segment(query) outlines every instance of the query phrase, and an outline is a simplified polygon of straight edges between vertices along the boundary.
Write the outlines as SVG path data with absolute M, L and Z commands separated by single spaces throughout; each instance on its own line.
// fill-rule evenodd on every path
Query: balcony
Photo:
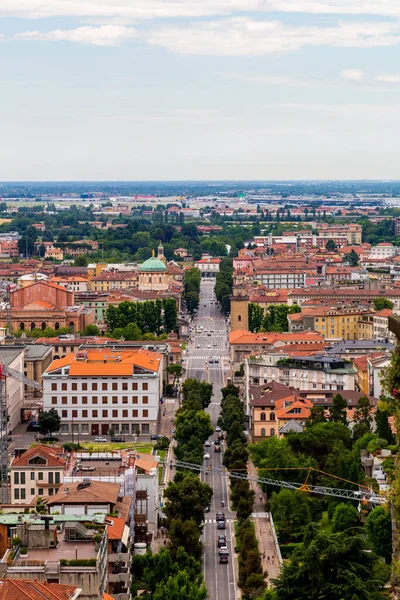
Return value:
M 130 554 L 128 553 L 113 553 L 108 556 L 108 562 L 113 563 L 120 562 L 127 563 L 130 559 Z
M 131 574 L 129 573 L 119 573 L 117 574 L 109 574 L 108 577 L 108 582 L 111 583 L 130 582 L 131 580 Z

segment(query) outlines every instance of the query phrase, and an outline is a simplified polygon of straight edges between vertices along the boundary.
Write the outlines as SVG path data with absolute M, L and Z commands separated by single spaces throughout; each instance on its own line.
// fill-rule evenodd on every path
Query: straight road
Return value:
M 208 382 L 213 384 L 214 395 L 207 411 L 210 415 L 212 423 L 215 429 L 220 411 L 221 393 L 220 389 L 226 385 L 226 376 L 229 368 L 227 342 L 227 327 L 225 318 L 221 314 L 217 305 L 214 292 L 215 283 L 211 278 L 201 280 L 200 304 L 197 315 L 191 323 L 192 331 L 185 359 L 186 377 Z M 234 513 L 230 511 L 228 505 L 227 480 L 224 476 L 211 473 L 202 477 L 213 489 L 213 497 L 210 512 L 205 514 L 205 523 L 203 537 L 204 548 L 203 570 L 210 600 L 236 600 L 236 587 L 233 564 L 233 540 Z M 225 534 L 230 555 L 228 564 L 219 564 L 219 558 L 217 546 L 217 534 Z M 223 454 L 214 452 L 214 439 L 218 438 L 216 432 L 209 439 L 211 446 L 205 449 L 210 453 L 210 459 L 203 462 L 214 467 L 221 467 Z M 224 511 L 226 519 L 226 530 L 217 530 L 216 517 L 217 511 Z M 224 508 L 220 507 L 222 499 L 225 504 Z M 215 362 L 209 363 L 210 357 Z

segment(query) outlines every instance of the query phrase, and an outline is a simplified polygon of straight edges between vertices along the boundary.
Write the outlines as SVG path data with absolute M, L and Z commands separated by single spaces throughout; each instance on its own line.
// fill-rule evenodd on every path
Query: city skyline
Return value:
M 187 2 L 162 2 L 154 0 L 132 4 L 126 0 L 56 2 L 4 0 L 0 4 L 0 50 L 2 54 L 2 140 L 0 180 L 14 181 L 21 180 L 193 180 L 398 179 L 396 156 L 399 148 L 400 76 L 397 61 L 400 38 L 400 7 L 394 1 L 272 0 Z

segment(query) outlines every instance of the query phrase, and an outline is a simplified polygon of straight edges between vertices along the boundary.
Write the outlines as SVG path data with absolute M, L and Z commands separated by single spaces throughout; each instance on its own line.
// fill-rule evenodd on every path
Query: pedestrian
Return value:
M 262 502 L 262 496 L 260 493 L 259 497 L 259 501 Z
M 264 551 L 262 557 L 264 561 L 265 559 L 265 555 L 266 557 L 265 553 Z
M 165 538 L 163 543 L 165 547 L 167 543 L 167 541 Z
M 270 557 L 269 554 L 267 558 L 268 562 L 270 561 Z

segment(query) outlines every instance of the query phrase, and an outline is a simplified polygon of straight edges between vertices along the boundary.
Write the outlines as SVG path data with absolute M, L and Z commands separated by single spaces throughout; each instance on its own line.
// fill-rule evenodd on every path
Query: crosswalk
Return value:
M 215 524 L 217 523 L 216 519 L 205 519 L 205 521 L 203 522 L 210 524 Z M 231 522 L 233 523 L 235 521 L 232 519 L 226 519 L 225 522 L 227 524 Z
M 210 354 L 204 355 L 199 355 L 201 356 L 194 354 L 190 354 L 188 357 L 192 359 L 198 359 L 207 360 L 210 358 Z M 218 356 L 215 357 L 219 359 L 220 360 L 227 361 L 230 359 L 218 355 Z M 211 351 L 218 351 L 218 349 L 215 349 Z

